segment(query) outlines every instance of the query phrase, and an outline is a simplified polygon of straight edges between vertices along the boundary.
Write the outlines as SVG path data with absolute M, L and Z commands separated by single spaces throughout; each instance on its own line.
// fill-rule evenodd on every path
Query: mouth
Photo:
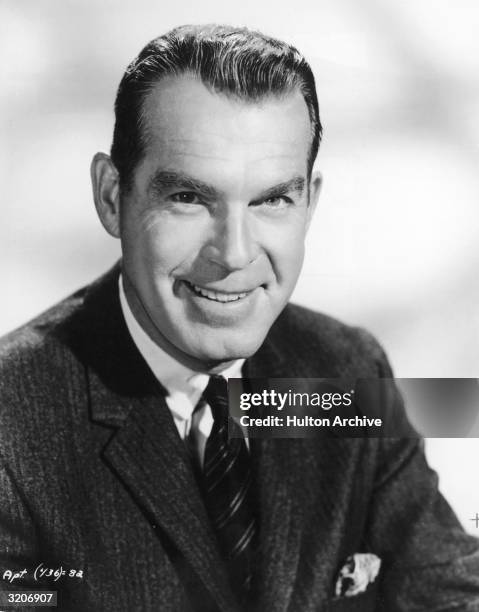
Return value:
M 246 299 L 255 289 L 238 292 L 226 292 L 208 289 L 192 283 L 186 280 L 183 280 L 184 283 L 191 292 L 200 297 L 216 302 L 225 303 L 236 302 Z

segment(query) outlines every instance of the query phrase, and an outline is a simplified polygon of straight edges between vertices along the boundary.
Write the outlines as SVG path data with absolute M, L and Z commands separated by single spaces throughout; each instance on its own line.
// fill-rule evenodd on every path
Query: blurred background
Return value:
M 102 230 L 94 212 L 89 181 L 89 163 L 94 152 L 109 149 L 113 123 L 113 102 L 117 86 L 127 64 L 147 41 L 179 23 L 225 22 L 257 28 L 297 45 L 310 60 L 316 76 L 325 136 L 317 163 L 325 178 L 319 209 L 309 234 L 307 261 L 293 300 L 373 331 L 386 349 L 397 377 L 479 377 L 479 42 L 479 6 L 475 0 L 361 0 L 240 1 L 232 4 L 217 0 L 166 3 L 150 0 L 0 0 L 0 177 L 2 189 L 0 232 L 0 334 L 7 332 L 105 271 L 118 257 L 119 245 Z M 479 536 L 472 519 L 479 510 L 479 439 L 427 439 L 428 460 L 440 474 L 441 487 L 467 529 Z

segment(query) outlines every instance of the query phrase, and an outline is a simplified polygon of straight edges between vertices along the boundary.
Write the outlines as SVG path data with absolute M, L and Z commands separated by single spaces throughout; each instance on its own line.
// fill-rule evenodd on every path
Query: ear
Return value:
M 110 235 L 116 238 L 120 238 L 120 201 L 119 174 L 110 157 L 107 154 L 99 152 L 94 156 L 91 165 L 91 176 L 94 200 L 97 213 L 103 226 Z
M 306 229 L 308 230 L 314 213 L 316 208 L 320 193 L 322 185 L 323 179 L 322 174 L 318 171 L 314 171 L 311 176 L 309 190 L 309 200 L 307 218 L 306 224 Z

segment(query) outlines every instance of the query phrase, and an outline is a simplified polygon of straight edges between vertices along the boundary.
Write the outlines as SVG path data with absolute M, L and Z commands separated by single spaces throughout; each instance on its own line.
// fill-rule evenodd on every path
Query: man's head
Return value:
M 116 101 L 116 124 L 110 158 L 102 153 L 95 156 L 92 167 L 95 201 L 99 215 L 108 232 L 122 240 L 124 285 L 131 308 L 148 334 L 176 357 L 195 366 L 209 367 L 254 353 L 289 298 L 297 280 L 303 260 L 304 239 L 319 190 L 319 177 L 311 173 L 321 134 L 314 79 L 308 64 L 293 47 L 258 33 L 221 26 L 185 27 L 174 30 L 148 44 L 127 70 L 121 82 Z

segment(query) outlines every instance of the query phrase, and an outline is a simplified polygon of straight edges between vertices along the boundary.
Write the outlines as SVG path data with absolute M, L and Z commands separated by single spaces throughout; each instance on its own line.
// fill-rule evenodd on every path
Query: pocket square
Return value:
M 349 597 L 354 596 L 365 591 L 369 585 L 375 580 L 379 572 L 381 562 L 380 558 L 371 553 L 358 553 L 348 557 L 344 565 L 340 570 L 335 587 L 335 595 Z

